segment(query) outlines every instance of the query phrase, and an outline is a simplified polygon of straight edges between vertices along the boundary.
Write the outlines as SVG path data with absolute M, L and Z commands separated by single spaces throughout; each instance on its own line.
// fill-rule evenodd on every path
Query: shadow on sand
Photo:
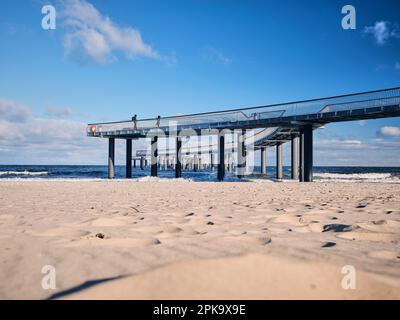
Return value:
M 47 300 L 51 300 L 58 299 L 71 294 L 87 289 L 94 286 L 102 283 L 120 279 L 127 277 L 127 275 L 122 275 L 118 276 L 112 277 L 107 278 L 91 280 L 86 281 L 79 285 L 53 294 L 48 297 Z

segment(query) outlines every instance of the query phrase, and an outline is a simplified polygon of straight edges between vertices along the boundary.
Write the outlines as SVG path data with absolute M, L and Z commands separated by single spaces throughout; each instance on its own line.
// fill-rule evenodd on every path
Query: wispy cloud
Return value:
M 398 151 L 400 147 L 400 141 L 391 139 L 384 139 L 386 137 L 361 140 L 357 139 L 351 139 L 325 138 L 319 139 L 320 134 L 318 133 L 314 143 L 315 157 L 315 165 L 320 165 L 335 166 L 339 165 L 348 166 L 400 166 L 400 159 L 398 156 Z
M 204 53 L 203 55 L 205 59 L 215 61 L 221 63 L 225 65 L 231 64 L 233 60 L 232 59 L 232 58 L 226 56 L 223 52 L 218 49 L 217 49 L 214 47 L 210 46 L 206 48 Z
M 382 135 L 377 132 L 375 137 L 367 135 L 356 130 L 351 132 L 342 132 L 336 129 L 333 124 L 323 129 L 315 131 L 314 143 L 315 159 L 315 165 L 336 166 L 400 166 L 399 147 L 400 149 L 400 140 L 387 136 Z
M 86 136 L 86 124 L 80 121 L 76 121 L 56 118 L 46 118 L 35 116 L 31 108 L 16 102 L 6 99 L 0 99 L 0 163 L 23 164 L 101 164 L 105 159 L 106 141 L 102 139 L 91 139 Z M 122 145 L 115 150 L 122 160 L 123 150 Z
M 25 122 L 27 119 L 31 114 L 31 110 L 27 106 L 5 99 L 0 98 L 0 119 L 4 121 L 12 122 L 13 123 Z
M 352 149 L 364 147 L 362 141 L 355 139 L 337 139 L 333 138 L 335 139 L 326 139 L 316 140 L 314 144 L 316 148 L 323 149 L 328 148 L 328 149 L 333 147 L 331 146 L 334 146 L 339 149 Z
M 377 132 L 378 136 L 396 137 L 400 137 L 400 127 L 388 126 L 384 126 Z
M 395 68 L 396 70 L 400 70 L 400 62 L 396 62 L 395 64 Z
M 68 117 L 74 115 L 74 113 L 72 109 L 68 107 L 62 107 L 60 108 L 58 107 L 51 106 L 46 108 L 46 115 L 50 116 L 59 117 Z
M 103 15 L 91 4 L 84 0 L 64 0 L 61 14 L 62 24 L 66 31 L 64 38 L 64 47 L 65 55 L 82 63 L 90 60 L 99 63 L 106 63 L 116 60 L 116 53 L 122 53 L 129 59 L 133 59 L 139 57 L 144 57 L 156 59 L 162 59 L 159 53 L 143 40 L 140 32 L 135 28 L 130 26 L 124 27 L 118 25 L 108 17 Z
M 400 38 L 400 34 L 399 27 L 397 23 L 391 23 L 387 21 L 378 21 L 372 26 L 366 26 L 364 29 L 364 33 L 372 35 L 378 45 L 385 45 L 390 39 L 391 38 Z

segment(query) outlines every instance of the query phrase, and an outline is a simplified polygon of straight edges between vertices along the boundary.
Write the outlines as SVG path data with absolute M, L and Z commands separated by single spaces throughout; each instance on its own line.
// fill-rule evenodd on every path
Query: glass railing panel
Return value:
M 211 127 L 216 124 L 221 123 L 231 123 L 264 119 L 268 119 L 301 115 L 366 108 L 391 105 L 395 105 L 400 103 L 400 88 L 396 88 L 381 91 L 364 93 L 346 96 L 292 103 L 252 108 L 208 113 L 196 115 L 181 116 L 140 120 L 136 121 L 136 130 L 141 131 L 145 131 L 159 127 L 179 126 L 182 127 Z M 103 134 L 108 132 L 125 131 L 130 131 L 135 129 L 133 121 L 124 121 L 113 123 L 95 124 L 95 132 Z M 92 126 L 89 125 L 87 129 L 88 134 L 93 133 Z

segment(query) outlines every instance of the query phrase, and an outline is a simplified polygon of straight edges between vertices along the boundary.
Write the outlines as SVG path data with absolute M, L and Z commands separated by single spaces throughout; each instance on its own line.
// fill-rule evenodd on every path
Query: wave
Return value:
M 379 182 L 396 183 L 400 183 L 400 177 L 394 176 L 390 173 L 353 173 L 349 174 L 343 173 L 314 173 L 313 176 L 315 180 L 320 181 L 327 181 L 350 182 Z
M 39 176 L 48 175 L 48 172 L 46 171 L 31 171 L 26 170 L 22 171 L 0 171 L 0 176 Z

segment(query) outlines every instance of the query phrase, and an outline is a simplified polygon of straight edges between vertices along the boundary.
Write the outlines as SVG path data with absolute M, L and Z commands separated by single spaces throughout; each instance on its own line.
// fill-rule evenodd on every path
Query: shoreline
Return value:
M 106 177 L 98 178 L 0 178 L 0 182 L 13 182 L 11 181 L 20 182 L 46 182 L 50 181 L 59 182 L 113 182 L 111 181 L 120 182 L 172 182 L 181 181 L 195 183 L 283 183 L 289 184 L 293 183 L 296 184 L 300 181 L 291 179 L 283 179 L 279 180 L 275 178 L 267 178 L 260 176 L 261 177 L 254 176 L 246 178 L 228 177 L 222 182 L 216 179 L 204 180 L 198 180 L 191 178 L 181 177 L 183 178 L 160 177 L 142 176 L 144 177 L 130 178 L 116 178 L 110 179 Z M 340 180 L 330 179 L 323 180 L 315 179 L 310 184 L 314 183 L 321 184 L 319 183 L 346 184 L 386 184 L 395 185 L 400 184 L 400 181 L 390 181 L 356 180 L 344 179 Z

